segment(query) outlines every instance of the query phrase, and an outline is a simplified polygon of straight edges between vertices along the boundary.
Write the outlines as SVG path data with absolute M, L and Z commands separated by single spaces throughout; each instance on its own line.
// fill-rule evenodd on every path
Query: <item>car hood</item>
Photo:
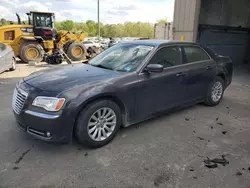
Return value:
M 119 76 L 124 73 L 120 72 L 116 72 L 111 70 L 100 68 L 85 64 L 76 64 L 72 65 L 68 65 L 47 70 L 37 72 L 33 73 L 27 77 L 24 78 L 24 82 L 32 86 L 45 91 L 61 92 L 73 87 L 87 83 L 99 81 L 102 81 L 106 79 L 111 79 Z

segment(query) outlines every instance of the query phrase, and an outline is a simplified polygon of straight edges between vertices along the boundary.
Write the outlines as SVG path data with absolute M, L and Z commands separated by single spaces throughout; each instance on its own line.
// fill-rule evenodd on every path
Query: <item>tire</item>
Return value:
M 71 60 L 75 61 L 79 61 L 83 59 L 84 57 L 85 59 L 86 53 L 86 49 L 84 45 L 80 43 L 76 42 L 75 42 L 71 44 L 70 44 L 67 50 L 67 55 Z M 73 51 L 76 50 L 78 51 Z
M 21 60 L 26 63 L 29 63 L 27 62 L 32 61 L 41 62 L 43 59 L 44 54 L 42 46 L 37 43 L 28 43 L 30 44 L 26 43 L 28 44 L 23 44 L 22 48 L 21 46 L 20 56 Z M 29 50 L 33 50 L 34 53 L 37 53 L 32 55 L 35 57 L 30 57 L 28 56 L 28 52 Z
M 85 108 L 81 111 L 78 117 L 75 129 L 75 136 L 79 143 L 89 148 L 98 148 L 103 146 L 109 143 L 114 138 L 120 127 L 121 123 L 121 111 L 118 105 L 112 101 L 108 100 L 100 100 L 90 104 Z M 99 116 L 98 115 L 98 111 L 100 111 L 101 115 L 106 114 L 106 124 L 104 118 L 100 121 L 101 122 L 96 124 L 97 120 L 95 120 L 92 118 L 95 113 L 95 117 Z M 99 131 L 99 130 L 103 129 L 100 134 L 100 139 L 98 139 Z M 104 134 L 102 131 L 104 130 L 106 133 L 106 139 Z M 111 119 L 114 115 L 116 118 Z M 106 110 L 104 113 L 104 108 L 106 108 Z M 92 129 L 94 131 L 89 131 Z M 96 134 L 95 136 L 95 132 L 97 132 Z M 114 122 L 116 123 L 111 123 Z
M 11 66 L 10 71 L 14 71 L 16 68 L 16 60 L 13 56 L 12 63 L 12 68 Z
M 217 76 L 211 83 L 209 86 L 208 91 L 207 89 L 206 97 L 204 103 L 208 106 L 214 106 L 218 105 L 223 97 L 225 87 L 225 83 L 223 79 L 221 77 Z M 216 91 L 218 92 L 214 92 L 218 94 L 216 98 L 215 99 L 215 95 L 213 95 L 213 88 L 216 87 L 217 85 L 217 88 L 221 88 L 220 89 Z

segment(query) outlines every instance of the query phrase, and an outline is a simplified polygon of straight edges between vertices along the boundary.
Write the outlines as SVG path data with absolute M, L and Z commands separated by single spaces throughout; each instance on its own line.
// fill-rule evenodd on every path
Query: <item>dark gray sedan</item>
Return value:
M 80 64 L 68 65 L 63 67 L 35 73 L 21 80 L 14 90 L 12 107 L 19 127 L 27 133 L 45 141 L 56 142 L 68 142 L 74 134 L 79 142 L 89 147 L 100 147 L 110 142 L 114 137 L 121 126 L 125 127 L 153 117 L 160 114 L 203 102 L 207 105 L 212 106 L 219 104 L 225 90 L 232 80 L 232 64 L 229 58 L 218 55 L 211 50 L 192 43 L 164 41 L 152 41 L 136 41 L 118 44 L 108 49 L 91 60 L 86 64 Z
M 8 46 L 0 42 L 0 73 L 1 73 L 7 70 L 11 70 L 12 71 L 16 69 L 16 61 L 14 53 L 11 47 Z

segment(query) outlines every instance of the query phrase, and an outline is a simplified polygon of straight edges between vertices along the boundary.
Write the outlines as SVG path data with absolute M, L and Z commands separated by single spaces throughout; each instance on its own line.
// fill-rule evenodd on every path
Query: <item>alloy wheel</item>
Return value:
M 89 137 L 95 141 L 103 141 L 107 139 L 114 131 L 117 123 L 117 118 L 115 113 L 112 109 L 107 107 L 104 107 L 97 110 L 97 111 L 92 114 L 88 122 L 87 129 Z
M 221 98 L 223 93 L 223 86 L 221 82 L 219 81 L 217 81 L 217 83 L 216 81 L 212 87 L 212 99 L 214 102 L 218 102 Z

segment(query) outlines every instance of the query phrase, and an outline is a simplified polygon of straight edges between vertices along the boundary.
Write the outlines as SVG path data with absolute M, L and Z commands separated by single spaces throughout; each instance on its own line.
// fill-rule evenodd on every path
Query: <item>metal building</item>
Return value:
M 195 41 L 208 46 L 220 54 L 230 56 L 234 64 L 240 64 L 249 63 L 250 57 L 250 12 L 250 0 L 179 0 L 175 0 L 175 5 L 173 27 L 173 38 L 176 40 Z

